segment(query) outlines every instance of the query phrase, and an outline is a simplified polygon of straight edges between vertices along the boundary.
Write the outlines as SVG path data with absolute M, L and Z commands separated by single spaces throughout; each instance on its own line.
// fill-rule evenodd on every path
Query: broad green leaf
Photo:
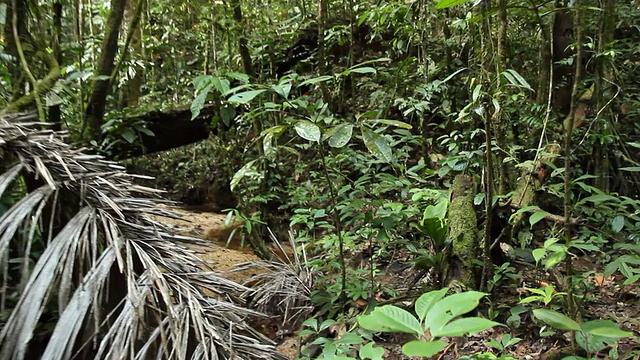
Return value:
M 318 83 L 327 81 L 333 79 L 333 76 L 325 75 L 323 76 L 321 76 L 306 80 L 297 85 L 297 87 L 300 87 L 306 85 L 313 85 Z
M 482 87 L 479 83 L 474 89 L 472 95 L 472 99 L 474 103 L 477 102 L 478 98 L 479 98 Z
M 273 132 L 266 133 L 263 139 L 263 148 L 264 154 L 266 158 L 272 160 L 275 158 L 277 151 L 275 147 L 273 145 L 273 139 L 274 135 Z
M 369 150 L 370 152 L 388 162 L 393 162 L 394 160 L 391 147 L 388 143 L 385 138 L 378 134 L 363 126 L 361 126 L 361 131 L 365 145 Z
M 413 334 L 420 337 L 424 332 L 418 320 L 411 314 L 407 311 L 398 307 L 391 305 L 386 305 L 381 307 L 376 307 L 370 314 L 359 316 L 358 321 L 361 327 L 372 331 L 381 332 L 397 332 Z
M 537 264 L 538 263 L 539 263 L 542 258 L 546 255 L 547 249 L 543 248 L 537 248 L 532 251 L 532 255 Z
M 207 96 L 214 85 L 210 84 L 200 91 L 192 103 L 190 108 L 192 115 L 191 120 L 195 119 L 200 113 L 200 112 L 204 106 Z
M 375 69 L 371 67 L 355 67 L 357 68 L 352 68 L 348 70 L 352 73 L 358 73 L 362 74 L 371 73 L 376 73 L 376 69 Z
M 246 74 L 238 72 L 232 71 L 231 72 L 227 72 L 226 75 L 227 77 L 238 80 L 244 84 L 248 84 L 250 80 L 250 77 Z
M 383 360 L 384 351 L 384 347 L 374 347 L 375 342 L 370 342 L 360 348 L 359 353 L 359 357 L 364 360 L 368 359 L 375 360 Z
M 318 142 L 321 137 L 321 131 L 319 127 L 313 123 L 309 121 L 305 120 L 300 120 L 293 126 L 298 135 L 306 140 L 311 141 Z
M 278 136 L 283 133 L 286 128 L 286 126 L 284 125 L 279 125 L 268 128 L 262 131 L 262 135 L 267 135 L 265 134 L 271 133 L 277 136 Z
M 561 330 L 570 331 L 580 331 L 580 325 L 573 320 L 567 316 L 558 312 L 552 310 L 546 309 L 534 309 L 533 314 L 537 319 L 542 321 L 548 325 Z
M 254 86 L 250 84 L 243 84 L 245 85 L 240 85 L 230 89 L 221 95 L 226 96 L 236 93 L 239 91 L 246 89 L 250 89 Z
M 586 333 L 602 337 L 613 338 L 620 338 L 633 336 L 632 332 L 625 331 L 620 329 L 618 325 L 613 321 L 604 319 L 600 319 L 587 322 L 581 325 L 581 329 Z
M 376 120 L 371 120 L 376 123 L 380 123 L 397 127 L 410 130 L 413 127 L 409 124 L 401 121 L 385 119 L 374 119 Z
M 486 195 L 486 194 L 482 192 L 483 193 L 479 193 L 475 196 L 473 201 L 474 205 L 478 206 L 479 205 L 482 203 Z
M 302 323 L 302 327 L 309 327 L 316 331 L 318 331 L 318 327 L 317 320 L 316 318 L 309 318 Z
M 591 321 L 581 324 L 581 332 L 576 333 L 576 341 L 581 348 L 588 348 L 593 352 L 597 352 L 618 341 L 623 337 L 631 336 L 634 334 L 620 330 L 618 326 L 613 321 L 600 319 Z
M 430 329 L 432 336 L 440 336 L 439 333 L 447 323 L 456 317 L 464 314 L 476 308 L 479 303 L 479 300 L 487 294 L 475 291 L 468 291 L 451 295 L 444 298 L 435 304 L 426 316 L 425 327 Z
M 284 84 L 278 84 L 273 86 L 272 89 L 279 95 L 284 99 L 288 99 L 292 87 L 292 83 L 286 83 Z
M 441 81 L 441 83 L 445 83 L 452 79 L 453 77 L 462 72 L 468 69 L 466 67 L 458 70 L 451 74 Z
M 240 104 L 246 104 L 252 100 L 257 96 L 265 92 L 267 90 L 263 89 L 258 89 L 260 90 L 252 90 L 239 93 L 232 95 L 227 101 L 232 102 Z
M 229 127 L 231 123 L 231 121 L 236 115 L 236 109 L 230 106 L 225 106 L 220 109 L 220 116 L 225 126 Z
M 353 130 L 353 124 L 340 124 L 329 130 L 328 134 L 328 142 L 329 146 L 336 148 L 340 148 L 344 146 L 348 143 L 352 136 Z
M 415 304 L 415 310 L 418 317 L 423 322 L 428 313 L 435 304 L 439 301 L 447 294 L 448 288 L 444 288 L 440 290 L 435 290 L 424 294 L 418 298 Z
M 216 89 L 216 90 L 222 94 L 230 90 L 230 84 L 229 80 L 223 78 L 215 77 L 211 77 L 211 82 Z
M 547 259 L 545 263 L 545 270 L 547 270 L 553 267 L 565 259 L 566 255 L 566 251 L 555 251 L 557 252 L 552 252 Z
M 616 338 L 630 337 L 634 335 L 632 332 L 625 331 L 618 328 L 599 327 L 592 329 L 588 333 L 601 337 Z
M 533 90 L 526 80 L 518 73 L 514 70 L 513 69 L 509 69 L 505 71 L 502 74 L 512 85 L 533 91 Z
M 437 9 L 442 9 L 462 4 L 468 1 L 469 0 L 439 0 L 435 7 Z
M 603 194 L 599 194 L 597 195 L 593 195 L 583 199 L 579 202 L 592 202 L 595 204 L 597 204 L 609 201 L 613 201 L 618 202 L 619 200 L 617 197 L 609 195 Z
M 246 164 L 239 170 L 234 174 L 230 183 L 230 189 L 233 191 L 235 188 L 244 177 L 258 177 L 262 175 L 254 169 L 254 164 L 256 160 L 252 160 Z
M 530 216 L 529 221 L 531 225 L 532 226 L 539 222 L 540 220 L 544 219 L 547 214 L 548 216 L 548 212 L 544 211 L 538 211 L 536 212 L 535 212 Z
M 483 318 L 477 317 L 470 317 L 466 318 L 463 318 L 452 321 L 443 327 L 438 336 L 462 336 L 466 334 L 474 334 L 502 324 Z
M 122 133 L 122 137 L 129 143 L 133 143 L 137 138 L 137 136 L 134 130 L 130 128 L 128 128 Z
M 335 342 L 339 344 L 352 345 L 360 344 L 364 342 L 364 339 L 360 336 L 356 334 L 351 332 L 346 332 Z
M 404 355 L 415 357 L 426 357 L 428 358 L 434 356 L 445 348 L 447 344 L 443 341 L 439 340 L 431 341 L 426 341 L 414 340 L 407 343 L 402 346 L 402 351 Z
M 156 135 L 149 129 L 144 126 L 139 126 L 135 128 L 137 129 L 136 130 L 144 134 L 152 137 Z
M 623 167 L 619 169 L 623 171 L 634 172 L 640 172 L 640 167 Z
M 613 231 L 617 233 L 621 231 L 623 229 L 625 221 L 624 222 L 624 217 L 619 215 L 620 216 L 616 216 L 611 222 L 611 226 Z
M 328 328 L 336 323 L 336 321 L 331 319 L 326 319 L 328 320 L 325 320 L 320 324 L 319 331 L 322 331 Z

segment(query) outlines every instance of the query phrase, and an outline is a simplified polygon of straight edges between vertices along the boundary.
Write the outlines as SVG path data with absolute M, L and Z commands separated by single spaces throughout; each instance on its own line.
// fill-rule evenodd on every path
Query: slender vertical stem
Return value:
M 576 57 L 575 62 L 575 72 L 571 97 L 571 105 L 569 115 L 565 122 L 564 173 L 564 215 L 565 219 L 564 230 L 564 235 L 567 246 L 570 244 L 572 231 L 571 212 L 572 214 L 571 205 L 571 142 L 575 119 L 579 98 L 579 91 L 583 76 L 582 59 L 583 61 L 582 48 L 581 1 L 576 0 L 573 8 L 574 12 L 574 22 L 575 44 Z M 577 315 L 577 309 L 574 296 L 572 280 L 573 270 L 571 257 L 567 256 L 565 262 L 566 271 L 569 282 L 566 290 L 567 294 L 569 315 L 574 319 Z
M 328 172 L 328 168 L 326 162 L 326 156 L 323 144 L 319 141 L 319 146 L 323 170 L 330 192 L 332 207 L 332 216 L 333 216 L 339 243 L 339 262 L 341 270 L 341 285 L 339 298 L 343 306 L 346 302 L 346 268 L 344 252 L 344 240 L 342 234 L 342 226 L 337 206 L 337 197 L 332 184 L 331 178 Z
M 20 35 L 18 31 L 18 17 L 17 2 L 16 0 L 12 0 L 12 5 L 13 9 L 12 16 L 12 29 L 15 43 L 17 51 L 19 55 L 20 60 L 23 70 L 32 84 L 34 93 L 34 97 L 37 107 L 40 121 L 45 121 L 45 115 L 43 106 L 39 94 L 37 81 L 33 75 L 30 70 L 21 44 Z
M 491 245 L 492 244 L 491 231 L 493 219 L 493 167 L 491 133 L 491 126 L 492 126 L 490 117 L 487 117 L 484 122 L 485 124 L 485 142 L 486 152 L 485 156 L 486 160 L 485 191 L 485 207 L 486 215 L 484 240 L 482 253 L 483 267 L 482 276 L 480 286 L 481 290 L 486 290 L 490 272 L 492 269 L 492 263 L 490 255 Z

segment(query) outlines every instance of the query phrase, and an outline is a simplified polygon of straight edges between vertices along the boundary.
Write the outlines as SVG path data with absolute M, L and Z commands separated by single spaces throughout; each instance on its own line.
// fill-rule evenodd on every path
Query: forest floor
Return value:
M 440 360 L 457 359 L 461 356 L 492 350 L 484 344 L 490 339 L 499 339 L 505 334 L 522 338 L 520 342 L 508 348 L 506 354 L 510 354 L 518 359 L 560 359 L 565 355 L 570 355 L 568 333 L 557 331 L 545 336 L 541 335 L 541 324 L 535 324 L 528 311 L 517 313 L 518 301 L 532 294 L 524 288 L 538 288 L 552 282 L 550 275 L 527 265 L 515 265 L 516 286 L 512 280 L 504 280 L 505 285 L 494 289 L 493 308 L 500 314 L 495 320 L 502 323 L 510 322 L 511 327 L 498 327 L 473 336 L 452 339 L 444 352 L 436 357 Z M 240 283 L 254 274 L 245 272 L 232 272 L 236 264 L 258 260 L 249 247 L 241 244 L 239 236 L 229 236 L 236 226 L 225 225 L 226 215 L 213 212 L 205 207 L 172 209 L 183 218 L 179 219 L 162 218 L 163 222 L 170 225 L 180 234 L 210 240 L 208 246 L 194 246 L 197 255 L 213 269 L 221 272 L 230 279 Z M 606 278 L 602 276 L 602 268 L 594 259 L 584 256 L 576 260 L 577 270 L 586 274 L 583 284 L 588 288 L 582 311 L 587 319 L 610 319 L 627 331 L 633 331 L 636 337 L 640 334 L 640 297 L 638 285 L 620 286 L 620 279 L 614 277 Z M 385 346 L 385 359 L 407 359 L 401 353 L 401 344 L 412 339 L 402 335 L 392 335 L 379 339 L 378 344 Z M 386 271 L 379 280 L 385 282 L 387 286 L 407 286 L 407 268 L 395 261 L 386 267 L 392 271 Z M 640 344 L 631 337 L 620 341 L 617 346 L 618 359 L 640 359 Z M 291 359 L 296 358 L 298 338 L 294 336 L 283 339 L 272 339 L 280 342 L 279 350 Z M 594 358 L 603 359 L 616 359 L 610 355 L 611 347 L 607 347 Z M 485 308 L 480 310 L 480 315 L 487 316 L 489 310 Z M 515 316 L 507 322 L 509 315 Z M 544 304 L 536 304 L 538 308 Z

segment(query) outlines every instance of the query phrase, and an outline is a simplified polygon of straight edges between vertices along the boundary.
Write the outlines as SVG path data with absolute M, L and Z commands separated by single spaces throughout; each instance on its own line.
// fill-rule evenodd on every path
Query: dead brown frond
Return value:
M 313 309 L 310 297 L 316 275 L 308 266 L 306 255 L 303 247 L 301 247 L 302 258 L 294 251 L 288 262 L 268 261 L 260 261 L 238 264 L 236 271 L 245 271 L 250 269 L 257 273 L 246 280 L 245 284 L 250 284 L 251 289 L 245 294 L 251 299 L 250 305 L 258 311 L 276 317 L 280 322 L 278 335 L 282 336 L 288 331 L 293 331 L 306 319 Z M 279 247 L 279 253 L 286 255 L 287 253 L 273 233 L 269 230 L 270 235 L 275 244 Z M 289 238 L 290 246 L 295 250 L 295 244 L 293 233 L 289 231 Z
M 203 271 L 203 263 L 184 245 L 201 240 L 172 234 L 166 226 L 152 220 L 151 215 L 171 215 L 157 205 L 164 201 L 157 197 L 157 190 L 138 186 L 133 181 L 134 177 L 117 164 L 68 146 L 61 134 L 41 129 L 42 125 L 31 114 L 0 117 L 0 265 L 0 359 L 279 359 L 284 357 L 276 352 L 274 343 L 247 325 L 246 318 L 262 316 L 255 311 L 236 305 L 231 300 L 250 289 L 226 279 L 214 272 Z

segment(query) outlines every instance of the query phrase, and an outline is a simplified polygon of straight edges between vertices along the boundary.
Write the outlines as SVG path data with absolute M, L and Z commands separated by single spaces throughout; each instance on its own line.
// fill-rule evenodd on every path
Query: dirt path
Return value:
M 203 246 L 192 246 L 193 250 L 197 252 L 197 256 L 207 263 L 211 268 L 221 272 L 229 279 L 242 284 L 247 278 L 255 274 L 249 271 L 239 272 L 232 272 L 236 264 L 258 260 L 259 259 L 248 246 L 241 246 L 239 228 L 230 242 L 229 237 L 237 225 L 227 226 L 225 222 L 227 215 L 196 208 L 170 208 L 173 212 L 181 216 L 181 219 L 163 218 L 157 220 L 170 226 L 178 233 L 185 236 L 195 237 L 209 240 L 210 244 Z M 285 338 L 277 350 L 291 359 L 295 358 L 297 354 L 297 337 Z
M 181 235 L 205 239 L 211 242 L 206 246 L 192 246 L 193 250 L 197 252 L 198 257 L 207 263 L 211 268 L 223 272 L 227 278 L 241 283 L 250 275 L 236 272 L 230 272 L 237 264 L 245 262 L 258 260 L 258 257 L 254 255 L 248 246 L 241 246 L 240 239 L 240 228 L 236 232 L 232 240 L 228 243 L 229 235 L 239 226 L 235 225 L 229 226 L 225 224 L 226 215 L 196 209 L 178 208 L 170 208 L 173 212 L 179 215 L 182 219 L 166 218 L 158 219 L 163 223 L 170 226 Z

